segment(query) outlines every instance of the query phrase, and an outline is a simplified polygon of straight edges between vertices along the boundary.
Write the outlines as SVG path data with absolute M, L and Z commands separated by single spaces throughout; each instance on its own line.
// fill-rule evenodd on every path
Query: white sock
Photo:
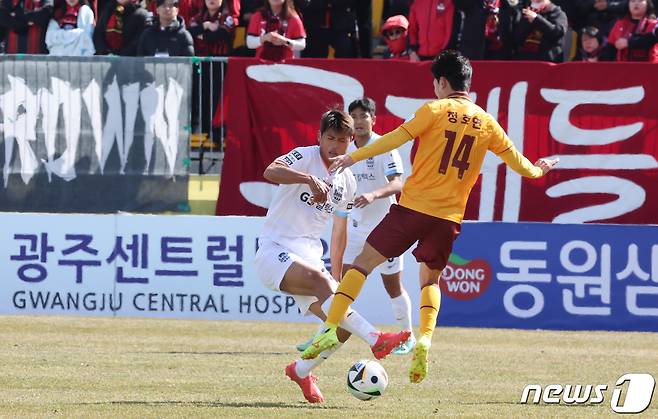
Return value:
M 378 338 L 378 331 L 364 318 L 360 314 L 354 310 L 350 309 L 345 319 L 340 323 L 340 327 L 357 336 L 366 342 L 371 346 L 375 344 Z M 333 294 L 322 304 L 322 308 L 325 313 L 327 313 L 333 299 Z
M 301 359 L 297 359 L 295 366 L 295 371 L 298 376 L 302 378 L 308 376 L 312 370 L 323 362 L 337 350 L 343 345 L 340 342 L 338 345 L 330 349 L 324 350 L 317 358 L 305 360 Z
M 314 337 L 318 335 L 325 330 L 324 322 L 320 322 L 318 328 L 314 334 L 311 339 L 316 338 Z
M 375 344 L 378 338 L 378 330 L 356 311 L 352 310 L 340 324 L 340 327 L 361 338 L 371 346 Z
M 411 302 L 406 290 L 403 290 L 401 294 L 397 297 L 391 299 L 392 307 L 394 315 L 396 319 L 400 325 L 402 330 L 412 330 L 411 311 Z

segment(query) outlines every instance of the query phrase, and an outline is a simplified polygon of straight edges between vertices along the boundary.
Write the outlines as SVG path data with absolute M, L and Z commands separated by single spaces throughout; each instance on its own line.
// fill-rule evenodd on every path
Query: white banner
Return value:
M 0 291 L 0 314 L 25 314 L 96 316 L 124 316 L 240 320 L 311 321 L 312 317 L 301 317 L 291 297 L 266 289 L 256 276 L 253 261 L 263 217 L 245 217 L 106 215 L 10 214 L 1 214 L 0 219 L 3 230 L 0 236 L 0 266 L 3 273 Z M 375 272 L 371 276 L 355 306 L 370 321 L 377 324 L 394 324 L 395 320 L 379 274 Z M 407 272 L 404 280 L 415 309 L 418 301 L 417 266 L 407 253 Z M 325 235 L 325 245 L 330 235 L 328 230 Z
M 80 58 L 44 56 L 21 57 L 15 56 L 0 56 L 0 144 L 0 160 L 2 167 L 0 189 L 0 209 L 4 211 L 35 211 L 69 213 L 84 212 L 105 213 L 119 211 L 158 212 L 177 209 L 187 202 L 187 177 L 189 173 L 189 144 L 192 66 L 188 58 L 98 57 Z

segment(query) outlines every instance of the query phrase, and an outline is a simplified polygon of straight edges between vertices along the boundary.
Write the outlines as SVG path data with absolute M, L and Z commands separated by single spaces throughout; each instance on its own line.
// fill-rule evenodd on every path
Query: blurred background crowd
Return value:
M 0 52 L 7 54 L 48 54 L 60 56 L 118 55 L 123 56 L 255 56 L 268 61 L 283 61 L 299 57 L 320 58 L 384 58 L 417 61 L 428 60 L 444 49 L 456 49 L 474 60 L 535 60 L 552 62 L 575 61 L 635 61 L 658 62 L 658 31 L 653 0 L 310 0 L 0 0 Z

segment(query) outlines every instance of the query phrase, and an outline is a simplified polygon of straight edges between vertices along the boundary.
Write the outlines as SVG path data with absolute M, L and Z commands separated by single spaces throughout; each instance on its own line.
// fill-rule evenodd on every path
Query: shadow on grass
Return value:
M 150 401 L 128 400 L 119 400 L 115 401 L 97 402 L 76 403 L 76 405 L 131 405 L 154 406 L 166 406 L 171 405 L 201 407 L 232 408 L 277 408 L 310 409 L 341 410 L 347 409 L 347 407 L 337 406 L 330 406 L 305 403 L 294 404 L 281 402 L 232 402 L 210 401 Z
M 489 405 L 511 406 L 515 406 L 544 407 L 549 407 L 553 408 L 558 407 L 568 408 L 577 407 L 597 407 L 601 405 L 595 404 L 566 404 L 562 403 L 556 404 L 549 404 L 541 403 L 537 404 L 529 403 L 512 402 L 498 401 L 486 401 L 484 402 L 462 402 L 448 403 L 451 404 L 468 406 Z
M 133 354 L 150 354 L 173 355 L 209 355 L 246 356 L 279 355 L 285 355 L 291 353 L 281 352 L 256 352 L 254 351 L 250 352 L 228 351 L 167 351 L 165 352 L 130 352 Z

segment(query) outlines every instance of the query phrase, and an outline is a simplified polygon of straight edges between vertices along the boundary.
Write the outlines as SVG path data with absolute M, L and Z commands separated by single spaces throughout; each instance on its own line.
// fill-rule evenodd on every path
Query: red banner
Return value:
M 588 222 L 658 224 L 658 85 L 655 81 L 657 67 L 651 64 L 583 63 L 552 64 L 525 62 L 475 62 L 472 94 L 478 104 L 497 118 L 515 143 L 531 161 L 543 156 L 560 156 L 559 169 L 538 180 L 521 179 L 492 154 L 486 158 L 480 179 L 473 190 L 466 214 L 467 220 L 540 221 L 572 223 Z M 217 215 L 264 215 L 273 189 L 262 177 L 262 172 L 273 159 L 294 147 L 316 143 L 320 116 L 330 107 L 346 108 L 349 102 L 364 95 L 372 97 L 378 105 L 375 131 L 383 134 L 395 128 L 412 114 L 424 102 L 433 98 L 432 77 L 428 63 L 416 63 L 374 60 L 297 60 L 290 64 L 264 64 L 252 59 L 230 59 L 225 85 L 227 98 L 227 138 Z M 411 143 L 400 149 L 408 173 Z

